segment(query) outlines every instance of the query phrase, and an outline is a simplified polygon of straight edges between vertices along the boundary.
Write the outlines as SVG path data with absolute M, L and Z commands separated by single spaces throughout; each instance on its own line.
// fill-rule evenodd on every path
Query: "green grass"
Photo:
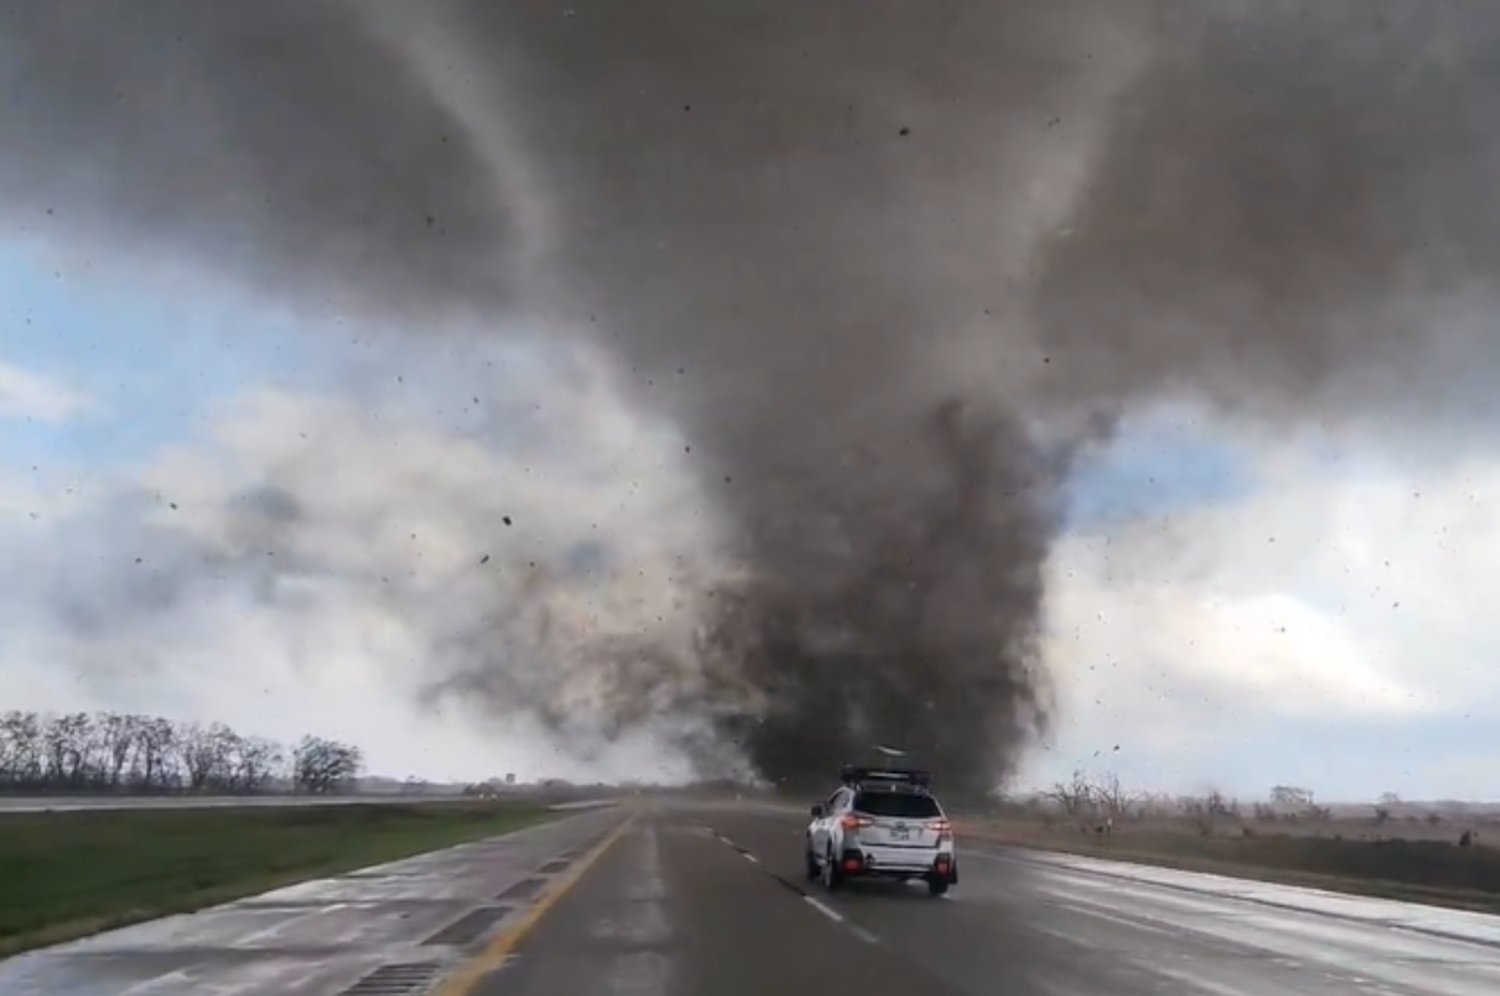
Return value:
M 1074 833 L 1009 832 L 997 827 L 991 832 L 981 824 L 973 828 L 982 835 L 1016 845 L 1192 871 L 1197 871 L 1491 913 L 1500 913 L 1500 850 L 1481 846 L 1459 848 L 1449 841 L 1388 839 L 1371 841 L 1345 838 L 1268 834 L 1205 837 L 1178 832 L 1136 833 L 1123 829 L 1108 844 Z
M 164 915 L 193 910 L 312 878 L 321 877 L 507 832 L 554 816 L 541 807 L 509 803 L 450 803 L 179 810 L 142 810 L 0 814 L 0 956 Z

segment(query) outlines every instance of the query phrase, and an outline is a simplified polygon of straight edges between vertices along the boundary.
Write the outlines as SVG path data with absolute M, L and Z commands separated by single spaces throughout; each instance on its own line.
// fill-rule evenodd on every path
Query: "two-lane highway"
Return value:
M 836 988 L 869 996 L 996 993 L 1044 996 L 1328 996 L 1374 992 L 1392 996 L 1472 996 L 1500 992 L 1500 921 L 1490 917 L 1083 859 L 1027 854 L 960 839 L 962 882 L 949 896 L 933 900 L 921 887 L 855 885 L 831 894 L 802 880 L 801 816 L 768 808 L 652 801 L 633 808 L 590 812 L 512 836 L 362 872 L 0 963 L 0 992 L 10 996 L 180 996 L 203 993 L 243 996 L 554 996 L 559 993 L 730 996 Z
M 1500 991 L 1500 921 L 1492 917 L 1109 862 L 1015 851 L 960 838 L 961 883 L 944 899 L 931 900 L 920 886 L 856 885 L 830 895 L 811 882 L 803 888 L 833 922 L 929 975 L 933 989 L 966 993 L 1081 994 L 1185 996 L 1189 994 L 1313 996 L 1373 992 L 1401 996 L 1473 996 Z M 747 812 L 712 814 L 708 821 L 726 848 L 754 855 L 757 865 L 795 882 L 802 865 L 799 817 Z
M 471 996 L 574 994 L 758 996 L 823 986 L 870 994 L 896 993 L 941 996 L 959 991 L 939 985 L 923 967 L 898 953 L 875 946 L 838 926 L 752 859 L 726 845 L 705 828 L 699 811 L 666 809 L 643 813 L 601 864 L 518 948 L 514 961 L 475 986 Z

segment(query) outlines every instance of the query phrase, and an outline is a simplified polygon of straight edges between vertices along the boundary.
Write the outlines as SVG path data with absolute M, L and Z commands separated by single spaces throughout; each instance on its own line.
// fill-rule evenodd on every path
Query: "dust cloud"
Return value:
M 832 765 L 876 740 L 911 748 L 953 788 L 983 788 L 1012 770 L 1053 711 L 1039 644 L 1046 601 L 1043 579 L 1071 461 L 1132 407 L 1185 398 L 1250 419 L 1356 423 L 1374 416 L 1402 384 L 1419 406 L 1465 374 L 1477 397 L 1494 397 L 1493 332 L 1432 318 L 1485 297 L 1499 248 L 1494 60 L 1500 13 L 1486 2 L 1167 3 L 1146 0 L 773 2 L 732 6 L 687 2 L 231 4 L 6 0 L 0 11 L 0 208 L 7 223 L 204 265 L 291 306 L 343 309 L 372 324 L 464 337 L 483 318 L 525 313 L 612 356 L 632 404 L 671 417 L 688 443 L 684 459 L 726 530 L 724 571 L 694 580 L 692 682 L 681 682 L 683 663 L 628 669 L 602 719 L 648 722 L 647 699 L 688 722 L 685 744 L 706 759 L 741 753 L 767 779 L 822 786 Z M 548 713 L 554 702 L 518 700 L 506 632 L 464 632 L 467 661 L 434 683 L 482 711 Z M 558 654 L 550 668 L 597 668 L 596 653 Z

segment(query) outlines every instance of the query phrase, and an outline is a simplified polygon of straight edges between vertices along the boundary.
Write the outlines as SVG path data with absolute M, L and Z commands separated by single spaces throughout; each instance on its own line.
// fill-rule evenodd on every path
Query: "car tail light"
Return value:
M 940 818 L 929 821 L 926 825 L 927 829 L 938 834 L 940 841 L 949 841 L 953 838 L 952 826 L 949 820 L 945 818 Z
M 872 826 L 874 821 L 871 818 L 849 814 L 842 817 L 840 821 L 842 828 L 846 830 L 855 830 Z
M 844 868 L 846 872 L 854 873 L 859 871 L 861 866 L 859 859 L 850 857 L 844 861 Z

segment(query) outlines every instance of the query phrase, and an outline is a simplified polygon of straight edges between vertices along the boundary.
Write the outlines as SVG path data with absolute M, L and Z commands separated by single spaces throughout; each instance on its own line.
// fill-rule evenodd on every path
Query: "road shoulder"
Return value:
M 362 984 L 358 992 L 419 993 L 482 952 L 488 942 L 519 922 L 627 814 L 608 810 L 588 812 L 502 836 L 291 886 L 191 914 L 143 923 L 0 962 L 0 991 L 9 996 L 54 996 L 58 993 L 112 994 L 150 991 L 153 996 L 196 996 L 204 992 L 234 992 L 240 996 L 336 996 Z

